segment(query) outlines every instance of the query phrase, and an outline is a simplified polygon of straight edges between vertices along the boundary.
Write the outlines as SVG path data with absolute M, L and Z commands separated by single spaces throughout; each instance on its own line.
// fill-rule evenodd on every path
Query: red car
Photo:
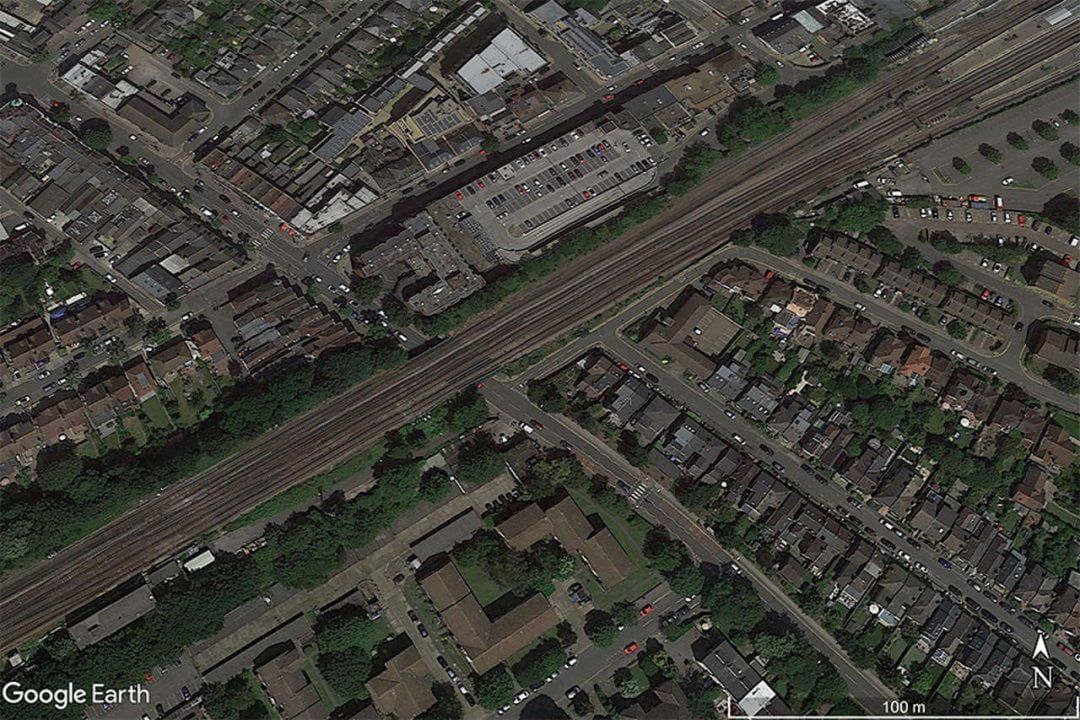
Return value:
M 1061 263 L 1066 267 L 1071 267 L 1072 261 L 1073 260 L 1070 255 L 1066 255 L 1061 258 Z
M 980 297 L 984 301 L 988 299 L 991 293 L 992 292 L 988 289 L 984 289 Z
M 456 192 L 455 193 L 455 198 L 459 200 L 464 200 L 464 196 L 462 192 L 458 191 Z
M 605 102 L 609 102 L 615 99 L 615 96 L 612 94 L 605 94 L 601 99 Z
M 654 608 L 650 603 L 640 609 L 639 614 L 640 617 L 645 617 L 653 612 Z
M 1057 646 L 1060 650 L 1070 657 L 1076 657 L 1076 650 L 1062 642 L 1058 642 Z
M 1022 227 L 1025 226 L 1025 221 L 1026 223 L 1025 217 L 1023 214 L 1019 214 L 1018 213 L 1017 220 L 1018 225 Z
M 630 655 L 638 651 L 639 647 L 636 642 L 632 642 L 626 646 L 623 651 L 625 655 Z

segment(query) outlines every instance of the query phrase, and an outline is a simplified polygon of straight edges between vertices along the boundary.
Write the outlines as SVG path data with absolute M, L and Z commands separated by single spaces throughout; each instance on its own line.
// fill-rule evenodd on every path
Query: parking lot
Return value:
M 1060 156 L 1060 147 L 1065 141 L 1080 145 L 1080 129 L 1067 125 L 1058 115 L 1067 108 L 1076 108 L 1075 88 L 1064 86 L 930 144 L 913 152 L 908 159 L 922 168 L 928 182 L 900 183 L 899 187 L 907 192 L 926 192 L 947 194 L 978 193 L 998 193 L 1004 197 L 1005 207 L 1039 210 L 1048 199 L 1062 192 L 1070 192 L 1075 184 L 1075 175 L 1070 164 Z M 1061 171 L 1060 178 L 1050 181 L 1033 170 L 1032 162 L 1037 156 L 1052 159 Z M 1036 120 L 1058 124 L 1058 140 L 1044 140 L 1031 127 Z M 992 163 L 978 152 L 983 143 L 997 149 L 1002 155 L 1001 164 Z M 1029 148 L 1021 151 L 1008 143 L 1006 137 L 1011 131 L 1019 134 L 1027 141 Z M 970 175 L 964 175 L 951 165 L 954 157 L 963 158 L 970 168 Z M 1007 178 L 1013 178 L 1007 186 L 1001 183 Z
M 86 716 L 94 720 L 132 720 L 146 716 L 152 719 L 160 718 L 174 708 L 186 702 L 200 690 L 202 681 L 192 662 L 189 654 L 185 652 L 179 662 L 156 668 L 142 679 L 141 683 L 150 693 L 151 703 L 135 705 L 125 703 L 109 706 L 103 704 L 87 705 L 85 709 Z
M 573 131 L 544 146 L 539 147 L 453 193 L 454 201 L 460 206 L 459 219 L 481 224 L 497 248 L 514 251 L 527 250 L 577 221 L 620 202 L 627 195 L 643 189 L 654 181 L 660 153 L 643 129 L 631 131 L 607 123 L 601 127 Z
M 999 239 L 1000 243 L 1019 243 L 1027 245 L 1033 243 L 1057 255 L 1076 254 L 1078 245 L 1073 245 L 1074 239 L 1065 229 L 1034 219 L 1022 211 L 1010 210 L 1008 206 L 996 207 L 993 196 L 986 196 L 992 208 L 980 208 L 936 206 L 932 208 L 917 208 L 900 205 L 892 205 L 890 219 L 915 222 L 928 230 L 947 230 L 958 236 L 981 236 Z

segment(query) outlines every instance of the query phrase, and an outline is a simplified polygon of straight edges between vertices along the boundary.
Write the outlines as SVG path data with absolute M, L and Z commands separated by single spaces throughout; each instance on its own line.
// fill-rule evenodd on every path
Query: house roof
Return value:
M 471 592 L 453 563 L 447 560 L 438 568 L 421 579 L 420 584 L 441 614 L 446 625 L 469 659 L 477 673 L 483 673 L 502 662 L 525 647 L 541 634 L 554 627 L 560 618 L 541 593 L 534 594 L 498 618 L 490 618 Z
M 329 717 L 329 710 L 323 706 L 318 692 L 302 668 L 305 658 L 294 645 L 289 649 L 256 668 L 256 673 L 265 685 L 267 693 L 277 706 L 283 720 L 317 720 Z
M 610 588 L 625 578 L 630 565 L 629 559 L 622 547 L 606 527 L 596 531 L 573 498 L 567 494 L 545 509 L 538 503 L 532 503 L 497 525 L 496 529 L 513 549 L 522 550 L 549 536 L 554 536 L 567 551 L 582 555 L 604 586 Z
M 654 352 L 661 356 L 671 356 L 674 362 L 700 378 L 707 378 L 716 368 L 716 363 L 712 358 L 722 352 L 738 332 L 739 327 L 721 313 L 702 295 L 692 288 L 688 288 L 654 321 L 650 323 L 642 341 Z
M 154 609 L 155 600 L 148 586 L 141 585 L 134 590 L 124 595 L 76 623 L 69 626 L 68 630 L 78 648 L 82 649 L 107 637 Z
M 1037 356 L 1050 363 L 1067 368 L 1075 368 L 1080 352 L 1080 334 L 1067 329 L 1046 326 L 1040 324 L 1036 332 L 1033 351 Z
M 386 662 L 384 670 L 366 683 L 374 704 L 382 714 L 402 719 L 412 719 L 434 704 L 436 700 L 431 689 L 433 679 L 418 649 L 411 644 L 408 648 Z

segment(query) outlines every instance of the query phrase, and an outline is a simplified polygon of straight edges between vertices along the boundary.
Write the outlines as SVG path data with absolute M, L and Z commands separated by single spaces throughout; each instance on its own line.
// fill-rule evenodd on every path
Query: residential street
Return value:
M 507 384 L 489 381 L 485 391 L 493 404 L 521 420 L 537 418 L 546 426 L 542 433 L 554 437 L 554 443 L 564 439 L 587 454 L 614 477 L 635 476 L 636 471 L 609 447 L 563 418 L 547 415 L 531 404 L 522 392 L 529 379 L 544 377 L 594 346 L 604 346 L 616 357 L 632 365 L 641 365 L 660 379 L 658 389 L 677 405 L 691 410 L 726 437 L 736 432 L 748 441 L 744 451 L 762 460 L 758 446 L 765 442 L 776 450 L 775 459 L 785 467 L 785 479 L 826 508 L 841 507 L 855 516 L 865 536 L 877 537 L 881 516 L 867 505 L 856 509 L 845 502 L 848 493 L 837 484 L 824 485 L 800 469 L 801 460 L 737 415 L 733 421 L 724 414 L 726 407 L 716 397 L 704 394 L 692 383 L 667 371 L 659 362 L 620 335 L 618 330 L 681 290 L 683 286 L 721 260 L 740 258 L 764 268 L 778 267 L 796 277 L 807 277 L 830 288 L 829 298 L 852 307 L 858 301 L 868 306 L 867 314 L 873 321 L 897 328 L 905 324 L 932 337 L 931 348 L 947 353 L 955 349 L 970 357 L 971 348 L 890 305 L 795 262 L 788 262 L 755 248 L 728 245 L 626 307 L 596 329 L 570 343 Z M 993 603 L 966 583 L 968 578 L 958 567 L 944 568 L 930 546 L 913 547 L 907 537 L 894 539 L 917 562 L 927 565 L 929 580 L 942 592 L 955 587 L 959 597 L 991 614 L 999 624 L 1005 624 L 1024 649 L 1033 649 L 1038 635 L 1000 605 Z M 1067 408 L 1076 406 L 1074 399 L 1032 378 L 1021 367 L 1023 332 L 1018 331 L 998 357 L 979 356 L 981 361 L 998 370 L 999 379 L 1016 384 L 1035 398 Z M 1043 307 L 1035 293 L 998 279 L 1002 289 L 1020 304 L 1019 314 L 1026 322 L 1045 313 L 1036 310 Z M 1071 669 L 1076 663 L 1049 641 L 1050 654 Z M 920 249 L 930 258 L 933 249 L 922 245 Z M 974 278 L 976 270 L 965 268 Z
M 544 427 L 536 432 L 545 441 L 555 445 L 564 440 L 614 480 L 622 480 L 632 487 L 646 481 L 650 491 L 642 499 L 637 511 L 651 522 L 666 529 L 685 542 L 700 560 L 720 566 L 728 564 L 735 558 L 700 527 L 697 520 L 663 489 L 655 485 L 617 453 L 584 430 L 565 418 L 544 413 L 530 403 L 526 397 L 515 388 L 503 383 L 489 382 L 482 391 L 493 406 L 512 417 L 526 420 L 538 418 Z M 823 627 L 796 607 L 781 589 L 759 570 L 743 559 L 739 563 L 771 609 L 793 616 L 814 646 L 826 655 L 836 667 L 856 698 L 874 699 L 894 697 L 893 692 L 871 672 L 855 666 Z

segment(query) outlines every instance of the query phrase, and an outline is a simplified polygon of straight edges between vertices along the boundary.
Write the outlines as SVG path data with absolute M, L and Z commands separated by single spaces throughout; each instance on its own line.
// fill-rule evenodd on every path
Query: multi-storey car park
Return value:
M 656 167 L 662 157 L 649 135 L 642 128 L 628 129 L 608 118 L 572 131 L 521 156 L 485 176 L 455 191 L 451 205 L 460 207 L 459 220 L 472 218 L 483 226 L 495 247 L 510 257 L 535 247 L 570 226 L 626 200 L 628 196 L 648 188 L 657 177 Z

